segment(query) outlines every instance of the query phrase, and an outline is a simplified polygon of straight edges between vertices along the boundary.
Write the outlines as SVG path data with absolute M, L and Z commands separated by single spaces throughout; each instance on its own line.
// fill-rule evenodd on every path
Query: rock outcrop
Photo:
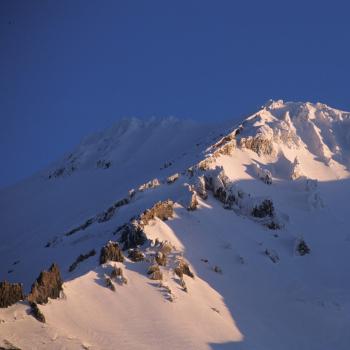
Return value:
M 24 299 L 23 288 L 22 284 L 18 283 L 10 283 L 6 281 L 2 281 L 4 282 L 0 282 L 0 308 L 5 308 L 14 304 L 19 301 Z
M 302 256 L 303 256 L 310 253 L 311 250 L 310 250 L 309 246 L 308 246 L 303 238 L 298 238 L 296 244 L 296 254 Z
M 264 136 L 265 135 L 256 134 L 258 135 L 254 137 L 250 136 L 245 138 L 241 138 L 239 144 L 240 147 L 252 150 L 260 156 L 265 155 L 272 155 L 274 151 L 272 141 Z
M 147 237 L 144 231 L 143 230 L 143 226 L 139 224 L 137 220 L 133 219 L 130 223 L 127 223 L 118 228 L 115 234 L 120 234 L 120 238 L 119 240 L 123 245 L 123 250 L 129 249 L 131 248 L 135 248 L 140 245 L 142 245 L 147 241 Z
M 48 302 L 48 298 L 54 299 L 59 298 L 63 283 L 61 277 L 59 268 L 56 264 L 52 264 L 48 271 L 42 271 L 37 279 L 32 286 L 31 291 L 27 298 L 29 302 L 34 302 L 40 304 L 44 304 Z
M 89 252 L 88 253 L 79 255 L 75 262 L 71 264 L 69 268 L 69 272 L 71 272 L 75 270 L 75 269 L 78 265 L 80 263 L 92 256 L 96 255 L 96 251 L 94 249 Z
M 38 306 L 35 302 L 30 302 L 31 313 L 33 317 L 39 321 L 39 322 L 46 323 L 46 320 L 44 315 L 40 310 Z
M 164 201 L 160 201 L 155 204 L 152 208 L 145 211 L 140 215 L 140 224 L 144 225 L 148 225 L 149 221 L 155 219 L 156 217 L 162 220 L 163 221 L 165 221 L 173 216 L 173 209 L 174 203 L 170 200 L 166 200 Z
M 124 256 L 117 242 L 109 241 L 105 246 L 101 248 L 100 257 L 100 264 L 103 264 L 109 261 L 123 262 L 124 260 Z
M 259 218 L 264 218 L 268 216 L 270 217 L 274 216 L 274 207 L 272 201 L 268 199 L 265 199 L 262 203 L 254 207 L 252 213 L 253 216 Z
M 164 221 L 173 216 L 173 207 L 174 203 L 170 200 L 162 201 L 156 203 L 152 208 L 145 211 L 140 215 L 129 222 L 119 227 L 114 234 L 120 234 L 119 242 L 123 244 L 123 250 L 134 248 L 138 246 L 142 245 L 147 242 L 147 237 L 144 231 L 144 227 L 153 219 L 158 218 Z
M 177 263 L 177 264 L 174 270 L 175 274 L 180 278 L 184 278 L 183 277 L 184 274 L 192 278 L 194 278 L 194 274 L 193 273 L 190 269 L 188 263 L 182 259 L 180 259 Z
M 144 261 L 145 257 L 144 253 L 139 250 L 140 249 L 135 248 L 134 249 L 130 249 L 128 253 L 128 258 L 133 261 L 136 262 Z

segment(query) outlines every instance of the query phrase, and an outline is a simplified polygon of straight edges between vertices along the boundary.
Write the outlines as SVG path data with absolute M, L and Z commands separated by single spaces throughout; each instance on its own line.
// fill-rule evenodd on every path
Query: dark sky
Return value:
M 1 0 L 0 8 L 0 187 L 7 186 L 35 172 L 73 147 L 85 135 L 108 126 L 123 116 L 174 116 L 206 121 L 239 117 L 252 112 L 269 99 L 320 101 L 341 109 L 350 110 L 350 5 L 337 1 L 239 1 L 143 0 L 107 1 Z

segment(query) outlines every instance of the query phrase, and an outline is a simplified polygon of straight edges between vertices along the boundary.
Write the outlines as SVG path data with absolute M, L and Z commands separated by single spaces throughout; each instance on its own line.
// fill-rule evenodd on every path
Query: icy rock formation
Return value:
M 257 177 L 262 181 L 265 183 L 269 185 L 272 184 L 272 176 L 270 171 L 266 169 L 260 167 L 259 164 L 253 163 L 253 168 Z
M 294 180 L 298 179 L 304 176 L 303 173 L 302 168 L 301 170 L 301 165 L 298 158 L 296 156 L 295 159 L 292 165 L 291 169 L 291 173 L 290 177 L 293 181 Z

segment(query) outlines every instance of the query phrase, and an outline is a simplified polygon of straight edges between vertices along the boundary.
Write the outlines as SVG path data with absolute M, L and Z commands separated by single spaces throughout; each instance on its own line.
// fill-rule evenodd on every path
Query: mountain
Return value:
M 32 177 L 0 192 L 1 256 L 0 279 L 13 283 L 0 286 L 0 302 L 10 293 L 13 299 L 23 299 L 14 283 L 21 282 L 26 299 L 0 310 L 0 344 L 3 348 L 40 349 L 275 349 L 348 349 L 349 340 L 350 312 L 349 251 L 350 245 L 348 196 L 350 188 L 350 114 L 321 104 L 270 101 L 258 111 L 236 125 L 229 122 L 214 125 L 174 119 L 123 119 L 109 129 L 86 138 L 72 152 Z M 38 322 L 32 314 L 44 314 L 45 324 Z M 50 268 L 32 285 L 41 272 Z

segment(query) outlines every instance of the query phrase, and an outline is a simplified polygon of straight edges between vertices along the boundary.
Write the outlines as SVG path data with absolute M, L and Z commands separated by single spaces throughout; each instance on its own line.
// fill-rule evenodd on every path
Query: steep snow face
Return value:
M 0 311 L 0 347 L 10 343 L 20 348 L 155 349 L 261 349 L 346 350 L 349 344 L 350 284 L 348 280 L 349 260 L 348 206 L 350 137 L 349 114 L 321 104 L 271 102 L 235 127 L 199 125 L 174 119 L 123 120 L 110 129 L 87 138 L 72 152 L 48 169 L 17 185 L 0 192 L 1 248 L 0 280 L 23 282 L 26 292 L 41 270 L 46 269 L 55 261 L 60 268 L 63 279 L 64 297 L 40 307 L 48 323 L 43 327 L 31 316 L 25 302 Z M 124 251 L 124 259 L 99 265 L 99 251 L 110 240 L 135 247 Z M 124 280 L 111 277 L 115 267 L 122 270 Z M 106 288 L 106 278 L 110 278 L 109 287 L 116 291 Z M 166 214 L 159 210 L 166 203 Z M 147 274 L 151 268 L 159 273 Z M 135 261 L 135 250 L 141 259 Z M 87 254 L 94 249 L 97 255 Z M 69 268 L 78 261 L 73 271 Z
M 270 101 L 260 110 L 249 117 L 226 138 L 231 139 L 241 148 L 252 150 L 269 162 L 276 177 L 283 177 L 287 176 L 296 178 L 295 167 L 297 163 L 299 176 L 305 176 L 324 180 L 328 180 L 347 177 L 350 166 L 350 113 L 334 109 L 322 104 L 286 102 L 280 101 Z

